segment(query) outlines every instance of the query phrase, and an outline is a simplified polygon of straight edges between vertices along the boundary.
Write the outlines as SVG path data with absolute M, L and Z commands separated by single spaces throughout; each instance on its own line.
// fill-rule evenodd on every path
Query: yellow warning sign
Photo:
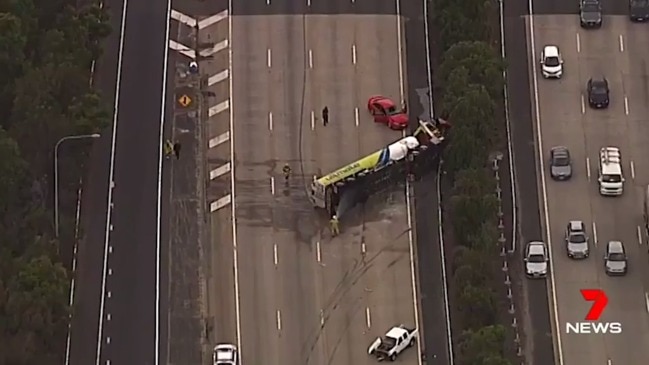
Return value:
M 187 107 L 192 103 L 192 99 L 187 95 L 182 95 L 178 100 L 179 104 L 184 107 Z

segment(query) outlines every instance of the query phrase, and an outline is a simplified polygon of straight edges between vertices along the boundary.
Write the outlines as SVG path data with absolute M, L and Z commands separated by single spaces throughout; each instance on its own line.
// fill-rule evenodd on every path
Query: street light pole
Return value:
M 84 139 L 93 138 L 99 138 L 101 134 L 93 133 L 95 134 L 76 135 L 66 136 L 60 139 L 56 144 L 54 150 L 54 208 L 55 230 L 55 234 L 58 239 L 59 236 L 59 207 L 58 184 L 58 150 L 60 145 L 64 142 L 70 140 Z

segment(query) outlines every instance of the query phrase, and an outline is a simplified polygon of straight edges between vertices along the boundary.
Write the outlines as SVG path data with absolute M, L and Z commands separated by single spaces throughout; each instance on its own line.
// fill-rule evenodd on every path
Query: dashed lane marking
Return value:
M 214 212 L 222 208 L 231 204 L 232 198 L 231 194 L 229 194 L 211 203 L 210 204 L 210 212 Z
M 214 117 L 213 116 L 229 109 L 229 100 L 226 100 L 222 102 L 209 108 L 208 113 L 209 118 L 210 117 Z
M 194 50 L 180 43 L 170 39 L 169 42 L 169 47 L 173 50 L 178 52 L 192 59 L 196 59 L 196 54 Z
M 194 28 L 195 27 L 197 23 L 196 19 L 189 16 L 178 11 L 172 9 L 171 12 L 171 18 L 190 27 Z
M 228 131 L 216 137 L 210 139 L 208 143 L 208 146 L 210 149 L 215 147 L 230 140 L 230 132 Z
M 228 79 L 229 75 L 229 71 L 230 70 L 226 69 L 217 74 L 210 76 L 208 80 L 208 86 L 211 86 L 227 79 Z
M 198 27 L 199 29 L 203 29 L 213 25 L 219 22 L 228 18 L 228 10 L 225 10 L 221 12 L 204 19 L 203 19 L 198 22 Z
M 211 48 L 205 49 L 200 51 L 199 54 L 203 57 L 207 57 L 212 56 L 212 55 L 228 48 L 229 44 L 229 43 L 228 39 L 226 39 L 222 41 L 217 43 Z
M 210 180 L 213 180 L 231 171 L 231 166 L 230 162 L 227 163 L 217 168 L 210 171 Z

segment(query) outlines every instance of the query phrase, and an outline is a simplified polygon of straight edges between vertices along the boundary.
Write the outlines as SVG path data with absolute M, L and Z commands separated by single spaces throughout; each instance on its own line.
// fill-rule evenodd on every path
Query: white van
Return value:
M 610 146 L 601 148 L 599 161 L 598 178 L 600 194 L 607 196 L 618 196 L 623 194 L 624 180 L 622 169 L 620 148 Z

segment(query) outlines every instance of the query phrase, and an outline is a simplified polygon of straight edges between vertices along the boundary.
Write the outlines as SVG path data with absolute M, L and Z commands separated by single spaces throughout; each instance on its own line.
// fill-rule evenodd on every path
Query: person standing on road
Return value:
M 180 157 L 181 147 L 182 147 L 180 142 L 175 142 L 173 145 L 173 152 L 176 157 L 177 161 Z
M 328 108 L 329 107 L 325 106 L 322 111 L 322 115 L 323 123 L 324 126 L 328 126 L 327 125 L 329 121 L 329 115 Z
M 330 221 L 331 231 L 332 236 L 334 237 L 340 234 L 339 225 L 339 221 L 337 216 L 335 215 L 333 215 Z
M 169 158 L 174 151 L 174 146 L 172 142 L 168 139 L 164 141 L 163 150 L 166 158 Z

